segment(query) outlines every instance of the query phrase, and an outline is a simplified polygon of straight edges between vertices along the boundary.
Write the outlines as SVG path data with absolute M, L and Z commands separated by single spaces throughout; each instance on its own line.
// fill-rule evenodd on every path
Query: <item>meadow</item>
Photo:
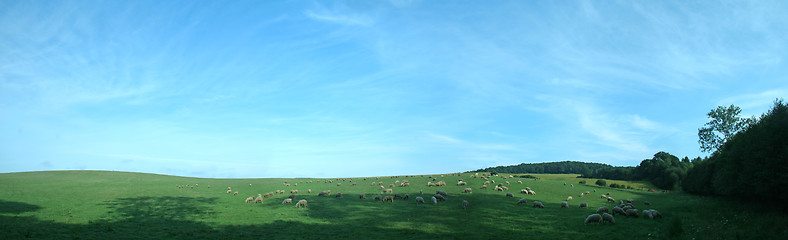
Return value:
M 417 176 L 318 179 L 314 178 L 209 179 L 122 172 L 94 171 L 54 171 L 0 174 L 0 227 L 6 239 L 105 239 L 109 238 L 130 239 L 150 238 L 161 239 L 235 239 L 257 237 L 284 239 L 369 239 L 373 238 L 442 239 L 601 239 L 784 239 L 787 233 L 788 219 L 784 214 L 748 201 L 740 201 L 675 193 L 651 192 L 635 189 L 617 189 L 592 185 L 596 179 L 579 179 L 574 174 L 530 174 L 538 178 L 507 178 L 509 174 L 491 177 L 496 183 L 503 183 L 510 189 L 502 192 L 493 190 L 494 183 L 485 189 L 480 188 L 485 180 L 470 173 Z M 609 203 L 599 196 L 609 192 L 615 200 L 632 199 L 637 209 L 658 209 L 664 217 L 656 219 L 616 217 L 616 224 L 583 224 L 584 219 L 602 206 L 612 207 L 618 203 Z M 394 193 L 409 194 L 409 200 L 396 199 L 392 202 L 373 201 L 373 196 L 381 194 L 380 181 L 386 186 L 407 180 L 411 186 L 392 188 Z M 293 204 L 281 205 L 292 189 L 299 190 L 293 202 L 304 199 L 310 204 L 305 208 L 296 208 Z M 246 203 L 245 198 L 284 189 L 288 192 L 265 198 L 262 204 Z M 432 204 L 429 197 L 437 190 L 448 191 L 448 200 Z M 653 188 L 646 182 L 608 181 L 608 185 L 614 182 L 644 189 Z M 570 208 L 560 208 L 560 203 L 565 200 L 571 195 Z M 537 195 L 527 195 L 519 192 L 526 187 L 533 189 Z M 447 186 L 427 187 L 430 182 L 445 181 Z M 545 208 L 532 208 L 533 200 L 543 201 Z M 417 204 L 414 199 L 418 196 L 424 197 L 428 204 Z M 331 196 L 316 196 L 319 191 L 331 190 Z M 523 197 L 528 200 L 527 204 L 517 206 L 516 201 Z M 589 208 L 578 208 L 579 202 L 588 202 Z M 468 186 L 457 186 L 458 179 L 468 182 Z M 463 199 L 471 203 L 466 210 L 461 205 Z M 473 188 L 473 193 L 462 193 L 466 187 Z M 359 193 L 367 193 L 367 199 L 359 199 Z M 229 187 L 239 195 L 225 193 Z M 335 193 L 344 193 L 342 198 L 334 198 Z M 505 197 L 506 192 L 514 193 L 514 197 Z M 643 201 L 652 202 L 651 206 L 643 206 Z M 586 190 L 592 194 L 580 197 Z M 582 180 L 589 184 L 578 184 Z

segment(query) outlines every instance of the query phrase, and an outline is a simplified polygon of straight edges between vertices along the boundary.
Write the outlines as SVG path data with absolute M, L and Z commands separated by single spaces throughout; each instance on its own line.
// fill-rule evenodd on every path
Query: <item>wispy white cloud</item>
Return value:
M 304 15 L 310 18 L 315 20 L 333 23 L 342 25 L 357 26 L 362 26 L 367 27 L 373 25 L 375 22 L 373 18 L 368 15 L 359 13 L 355 13 L 351 12 L 346 8 L 336 7 L 332 8 L 328 8 L 321 5 L 316 5 L 314 8 L 305 10 Z

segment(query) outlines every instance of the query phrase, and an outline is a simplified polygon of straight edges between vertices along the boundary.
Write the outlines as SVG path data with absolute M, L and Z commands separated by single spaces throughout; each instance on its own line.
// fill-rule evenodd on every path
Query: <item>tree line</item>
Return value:
M 592 163 L 573 161 L 564 161 L 560 162 L 536 163 L 524 163 L 516 165 L 490 167 L 476 170 L 471 172 L 484 172 L 507 173 L 535 173 L 558 174 L 580 174 L 602 168 L 608 168 L 612 165 L 597 163 Z
M 645 159 L 635 167 L 616 167 L 605 164 L 570 161 L 546 163 L 525 163 L 517 165 L 486 168 L 476 171 L 515 173 L 568 173 L 581 174 L 580 178 L 595 178 L 625 180 L 647 180 L 660 189 L 674 190 L 678 189 L 695 194 L 744 197 L 776 202 L 785 202 L 788 198 L 788 159 L 788 105 L 779 98 L 770 110 L 759 117 L 743 118 L 739 117 L 741 109 L 733 105 L 726 107 L 720 106 L 706 114 L 711 120 L 698 130 L 699 142 L 701 150 L 713 153 L 708 157 L 690 159 L 686 157 L 680 159 L 672 154 L 663 151 L 656 153 L 651 159 Z

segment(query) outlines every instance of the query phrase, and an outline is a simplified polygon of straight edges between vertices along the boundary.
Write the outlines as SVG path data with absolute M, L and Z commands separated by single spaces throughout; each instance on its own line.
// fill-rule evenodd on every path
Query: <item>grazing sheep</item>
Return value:
M 579 204 L 579 207 L 582 208 L 587 208 L 588 206 L 587 202 L 583 202 Z
M 238 195 L 238 192 L 237 191 L 232 194 L 234 195 Z
M 648 209 L 650 210 L 645 210 L 641 212 L 644 216 L 644 218 L 652 219 L 657 218 L 662 218 L 662 216 L 658 211 L 653 209 Z
M 466 209 L 467 209 L 468 205 L 469 207 L 469 202 L 467 200 L 463 200 L 462 203 L 463 208 Z
M 394 199 L 394 197 L 392 196 L 387 196 L 382 199 L 383 202 L 390 201 L 393 203 Z
M 227 190 L 228 195 L 229 194 L 232 193 L 232 190 Z
M 528 194 L 528 190 L 524 189 L 520 189 L 522 190 L 519 192 L 526 194 Z
M 627 209 L 625 212 L 627 217 L 633 217 L 637 218 L 638 216 L 638 210 L 636 209 Z
M 292 199 L 288 198 L 286 198 L 286 200 L 285 198 L 281 204 L 283 205 L 286 204 L 292 204 Z
M 464 193 L 471 193 L 472 192 L 472 188 L 465 188 L 463 192 Z
M 424 204 L 424 199 L 421 197 L 416 197 L 415 200 L 417 204 Z
M 597 208 L 599 209 L 595 212 L 597 213 L 608 212 L 608 207 L 603 206 L 604 207 Z
M 420 189 L 420 195 L 423 195 L 424 194 L 422 189 L 421 191 Z
M 318 193 L 318 196 L 326 196 L 330 194 L 330 191 L 322 191 Z
M 567 201 L 569 201 L 573 200 L 572 196 L 569 196 L 567 199 Z
M 448 194 L 444 191 L 440 190 L 436 190 L 436 194 L 441 194 L 439 195 L 447 196 Z
M 373 200 L 377 201 L 381 201 L 382 200 L 382 196 L 380 195 L 376 195 Z
M 633 207 L 628 205 L 623 207 L 622 206 L 622 210 L 625 212 L 630 209 L 633 209 Z
M 605 195 L 601 195 L 601 198 L 607 199 L 608 197 Z
M 390 188 L 394 188 L 395 185 L 393 184 L 389 184 L 388 188 L 389 187 Z
M 295 194 L 292 194 L 288 196 L 288 198 L 293 199 L 295 198 Z
M 513 197 L 513 194 L 511 192 L 507 192 L 506 195 L 506 197 Z
M 399 198 L 403 198 L 402 194 L 398 193 L 394 195 L 395 200 L 396 199 Z
M 435 206 L 436 204 L 437 206 L 437 199 L 434 195 L 431 199 Z
M 607 213 L 603 213 L 602 215 L 603 221 L 608 222 L 611 224 L 615 225 L 615 220 L 613 215 Z
M 562 202 L 561 204 L 561 208 L 568 208 L 569 206 L 568 202 Z
M 436 194 L 432 197 L 439 199 L 437 200 L 446 201 L 446 197 L 443 197 L 445 196 L 438 194 Z
M 615 202 L 615 199 L 611 197 L 608 197 L 607 200 L 609 202 Z
M 517 183 L 522 184 L 522 181 L 518 180 Z
M 252 187 L 252 184 L 249 184 L 250 187 Z
M 409 194 L 404 194 L 403 199 L 403 200 L 407 200 L 409 198 Z
M 337 193 L 335 196 L 335 198 L 341 198 L 342 197 L 342 193 Z
M 533 207 L 542 208 L 544 208 L 544 206 L 542 202 L 538 201 L 534 201 L 533 203 Z
M 648 201 L 644 201 L 643 204 L 646 205 L 650 205 L 652 204 Z
M 254 196 L 251 196 L 247 198 L 245 202 L 248 203 L 254 201 Z
M 625 211 L 622 208 L 618 207 L 613 207 L 612 210 L 613 215 L 618 214 L 622 215 L 626 215 Z
M 365 199 L 366 197 L 365 193 L 361 193 L 360 195 L 359 193 L 359 199 Z
M 610 195 L 610 193 L 608 192 L 604 195 Z
M 384 186 L 380 186 L 381 191 L 382 190 L 386 188 Z
M 301 206 L 305 207 L 309 207 L 308 206 L 307 200 L 303 199 L 305 200 L 301 200 L 296 203 L 296 207 L 301 207 Z
M 259 193 L 257 197 L 254 201 L 254 203 L 261 202 L 259 203 L 263 203 L 263 196 L 260 194 Z
M 521 198 L 521 200 L 520 198 L 516 204 L 518 204 L 516 205 L 523 204 L 527 203 L 527 202 L 526 198 Z
M 572 184 L 569 185 L 572 187 L 574 187 L 574 185 Z
M 528 193 L 530 195 L 536 195 L 535 191 L 531 190 L 529 190 Z
M 461 182 L 463 181 L 457 183 L 458 186 L 467 185 L 467 183 L 465 182 Z
M 586 219 L 584 223 L 584 225 L 587 225 L 589 223 L 596 223 L 598 224 L 602 222 L 603 220 L 602 216 L 599 214 L 590 214 Z

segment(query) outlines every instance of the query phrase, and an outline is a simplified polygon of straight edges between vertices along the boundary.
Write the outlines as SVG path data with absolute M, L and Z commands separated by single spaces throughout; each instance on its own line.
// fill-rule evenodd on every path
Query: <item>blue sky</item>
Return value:
M 788 2 L 774 1 L 310 1 L 0 1 L 0 120 L 0 172 L 78 169 L 131 171 L 203 177 L 337 177 L 447 173 L 500 165 L 571 160 L 633 166 L 657 152 L 666 151 L 681 157 L 705 156 L 697 145 L 697 129 L 707 121 L 705 113 L 719 105 L 739 105 L 747 116 L 766 112 L 775 98 L 788 96 Z

